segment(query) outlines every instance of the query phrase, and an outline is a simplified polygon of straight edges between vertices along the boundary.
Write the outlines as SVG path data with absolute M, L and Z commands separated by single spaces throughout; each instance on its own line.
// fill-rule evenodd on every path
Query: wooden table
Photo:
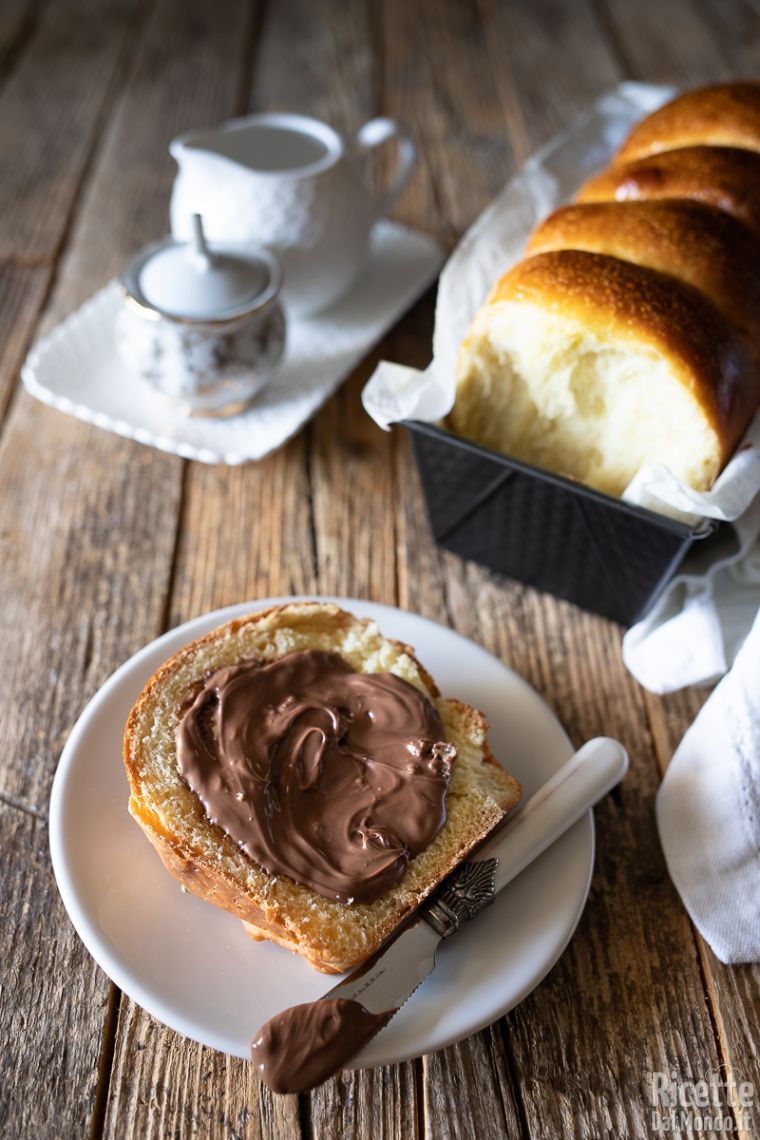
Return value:
M 178 132 L 255 108 L 307 110 L 348 131 L 376 113 L 402 117 L 419 142 L 422 163 L 396 214 L 451 244 L 535 147 L 623 77 L 691 84 L 759 71 L 760 17 L 751 0 L 478 1 L 204 0 L 3 0 L 0 13 L 0 464 L 3 572 L 0 650 L 5 693 L 0 802 L 2 905 L 0 1133 L 15 1137 L 362 1137 L 651 1136 L 651 1071 L 675 1069 L 683 1080 L 728 1074 L 759 1087 L 760 970 L 722 967 L 691 926 L 667 875 L 654 824 L 654 796 L 672 751 L 707 694 L 692 690 L 661 700 L 640 689 L 620 663 L 621 628 L 438 551 L 431 541 L 415 472 L 403 434 L 382 434 L 361 411 L 359 392 L 380 356 L 421 366 L 429 357 L 434 292 L 414 307 L 297 439 L 262 463 L 229 469 L 192 464 L 96 430 L 34 402 L 19 388 L 19 368 L 30 343 L 119 271 L 131 251 L 167 230 L 168 193 L 173 174 L 166 143 Z M 442 1052 L 393 1068 L 342 1075 L 307 1097 L 273 1097 L 248 1065 L 194 1044 L 163 1027 L 125 997 L 93 963 L 72 929 L 52 880 L 46 823 L 51 780 L 63 743 L 85 703 L 120 663 L 163 630 L 216 606 L 271 595 L 314 592 L 358 595 L 419 611 L 483 643 L 537 687 L 577 742 L 602 731 L 619 737 L 631 751 L 632 769 L 620 793 L 599 808 L 596 870 L 585 916 L 567 952 L 542 985 L 517 1009 L 487 1030 Z

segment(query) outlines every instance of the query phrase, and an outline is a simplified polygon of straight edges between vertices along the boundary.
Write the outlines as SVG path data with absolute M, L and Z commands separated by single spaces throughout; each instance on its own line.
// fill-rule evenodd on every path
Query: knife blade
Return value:
M 265 1042 L 258 1067 L 265 1081 L 276 1051 L 282 1053 L 293 1046 L 296 1028 L 301 1039 L 307 1021 L 316 1028 L 314 1051 L 299 1038 L 300 1065 L 310 1073 L 310 1083 L 296 1086 L 298 1075 L 288 1071 L 289 1091 L 302 1091 L 327 1078 L 358 1054 L 398 1011 L 435 967 L 437 946 L 492 903 L 495 895 L 565 832 L 624 777 L 629 759 L 623 746 L 611 738 L 600 737 L 587 742 L 515 814 L 499 832 L 457 867 L 430 899 L 423 903 L 410 921 L 367 962 L 363 963 L 315 1002 L 286 1010 L 261 1029 L 253 1053 Z M 331 1038 L 328 1051 L 326 1029 L 329 1022 Z M 361 1019 L 351 1027 L 350 1019 Z M 315 1056 L 320 1048 L 324 1057 Z
M 358 1001 L 373 1014 L 402 1006 L 434 968 L 437 945 L 486 908 L 500 891 L 624 777 L 628 762 L 627 753 L 617 741 L 602 737 L 587 742 L 515 814 L 496 835 L 457 868 L 434 895 L 418 909 L 415 920 L 367 963 L 363 964 L 319 999 L 348 999 Z

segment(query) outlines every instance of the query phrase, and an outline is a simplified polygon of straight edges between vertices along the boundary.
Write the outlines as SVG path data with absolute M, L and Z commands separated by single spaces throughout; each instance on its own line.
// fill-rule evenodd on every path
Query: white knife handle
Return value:
M 474 854 L 473 860 L 492 858 L 498 859 L 494 886 L 497 893 L 577 821 L 622 779 L 628 769 L 628 756 L 622 745 L 612 738 L 598 737 L 587 742 L 525 803 L 499 833 Z
M 454 871 L 442 888 L 421 910 L 422 917 L 443 937 L 447 937 L 491 902 L 497 892 L 503 888 L 576 822 L 623 778 L 628 766 L 628 756 L 623 746 L 611 738 L 599 737 L 586 742 L 518 811 L 495 836 Z

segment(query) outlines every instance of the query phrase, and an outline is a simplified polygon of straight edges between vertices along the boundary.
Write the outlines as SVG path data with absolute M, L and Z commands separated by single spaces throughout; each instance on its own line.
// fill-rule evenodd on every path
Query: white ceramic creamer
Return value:
M 169 145 L 179 168 L 171 198 L 172 235 L 181 242 L 191 239 L 193 214 L 201 214 L 210 242 L 268 248 L 277 256 L 284 276 L 283 301 L 294 316 L 307 316 L 327 308 L 347 290 L 364 267 L 372 224 L 389 209 L 413 170 L 416 160 L 415 147 L 392 119 L 380 118 L 367 122 L 349 142 L 321 121 L 300 115 L 268 112 L 233 120 L 215 128 L 184 133 Z M 397 166 L 387 190 L 375 195 L 365 183 L 364 158 L 377 147 L 392 138 L 398 141 Z

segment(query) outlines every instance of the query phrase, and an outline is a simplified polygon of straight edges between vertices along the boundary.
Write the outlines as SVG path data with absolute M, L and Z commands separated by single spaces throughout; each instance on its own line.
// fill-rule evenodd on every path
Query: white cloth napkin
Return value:
M 669 872 L 696 927 L 722 962 L 732 964 L 760 961 L 760 615 L 737 655 L 733 668 L 720 683 L 680 743 L 657 796 L 657 821 Z
M 758 494 L 749 508 L 702 551 L 698 544 L 650 612 L 625 634 L 622 651 L 625 664 L 642 685 L 658 694 L 674 691 L 688 685 L 711 683 L 723 675 L 732 665 L 760 606 L 760 498 Z M 758 683 L 758 703 L 760 707 L 760 677 Z
M 666 493 L 669 504 L 685 514 L 692 509 L 703 517 L 729 523 L 715 539 L 707 540 L 703 549 L 697 541 L 678 573 L 646 616 L 628 631 L 623 642 L 623 660 L 640 683 L 655 693 L 670 692 L 690 684 L 711 683 L 730 668 L 760 605 L 760 413 L 754 419 L 734 457 L 709 492 L 698 494 L 680 485 L 667 473 L 660 472 L 656 482 L 648 483 L 643 470 L 626 491 L 626 496 L 657 510 L 660 494 Z

